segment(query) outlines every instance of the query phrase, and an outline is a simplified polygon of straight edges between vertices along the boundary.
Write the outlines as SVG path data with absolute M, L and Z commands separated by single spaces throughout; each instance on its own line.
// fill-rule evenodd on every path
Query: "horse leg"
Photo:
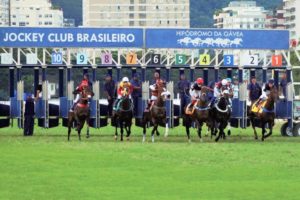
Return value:
M 80 142 L 81 140 L 81 131 L 83 127 L 84 121 L 80 123 L 78 123 L 77 127 L 78 131 L 77 129 L 78 133 L 78 135 Z
M 121 136 L 121 141 L 123 141 L 123 137 L 124 129 L 123 124 L 124 123 L 120 122 Z
M 157 131 L 158 125 L 157 123 L 154 123 L 154 127 L 151 134 L 151 138 L 153 143 L 154 143 L 154 133 Z
M 250 118 L 250 119 L 252 127 L 254 131 L 255 140 L 259 139 L 258 138 L 257 131 L 256 130 L 254 121 L 255 121 L 253 117 Z
M 127 136 L 126 136 L 128 141 L 129 141 L 131 133 L 131 125 L 132 127 L 131 122 L 128 126 L 127 132 Z
M 147 119 L 144 113 L 143 118 L 143 137 L 142 142 L 144 143 L 146 139 L 146 128 L 148 120 Z
M 168 137 L 169 131 L 169 123 L 167 122 L 166 124 L 164 137 Z
M 187 116 L 185 119 L 185 124 L 186 132 L 188 139 L 189 142 L 191 142 L 190 136 L 190 132 L 191 122 L 189 117 Z
M 230 136 L 231 134 L 231 126 L 230 121 L 228 125 L 227 135 Z
M 262 141 L 264 141 L 265 137 L 266 128 L 265 127 L 266 123 L 264 122 L 262 122 Z
M 86 121 L 87 129 L 87 133 L 86 138 L 89 138 L 90 137 L 89 130 L 89 120 L 90 122 L 89 117 L 87 117 Z
M 274 123 L 271 121 L 268 122 L 270 132 L 266 135 L 265 134 L 265 138 L 266 138 L 272 135 L 272 131 Z
M 198 136 L 201 142 L 202 142 L 201 132 L 202 130 L 203 122 L 199 122 L 198 127 Z
M 115 117 L 113 117 L 114 119 L 115 124 L 114 122 L 115 126 L 115 137 L 114 135 L 115 140 L 117 140 L 118 132 L 118 126 L 117 117 L 113 116 Z

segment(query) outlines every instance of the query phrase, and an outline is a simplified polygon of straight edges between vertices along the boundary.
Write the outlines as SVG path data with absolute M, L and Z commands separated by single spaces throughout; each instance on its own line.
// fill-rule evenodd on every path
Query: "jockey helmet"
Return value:
M 122 82 L 129 82 L 129 81 L 128 77 L 124 77 L 122 80 Z
M 224 78 L 221 82 L 222 86 L 226 86 L 228 83 L 229 82 L 225 79 Z
M 196 83 L 200 85 L 201 83 L 201 86 L 204 82 L 205 81 L 201 78 L 198 78 L 196 81 Z

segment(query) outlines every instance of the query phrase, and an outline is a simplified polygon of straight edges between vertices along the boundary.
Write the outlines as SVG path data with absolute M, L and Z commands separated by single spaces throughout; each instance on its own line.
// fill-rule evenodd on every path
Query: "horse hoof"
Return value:
M 130 138 L 129 137 L 125 138 L 128 140 L 126 141 L 130 141 Z
M 117 136 L 114 136 L 114 139 L 117 140 Z
M 86 138 L 90 138 L 90 135 L 86 135 Z
M 232 135 L 231 134 L 231 131 L 230 130 L 227 132 L 228 136 Z
M 255 140 L 258 140 L 258 137 L 255 137 Z

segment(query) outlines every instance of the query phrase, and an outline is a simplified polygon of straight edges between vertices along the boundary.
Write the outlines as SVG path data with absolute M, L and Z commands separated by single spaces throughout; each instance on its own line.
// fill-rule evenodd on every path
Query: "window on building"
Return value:
M 134 0 L 130 0 L 130 4 L 134 4 Z
M 25 26 L 27 24 L 24 22 L 19 22 L 19 26 Z
M 14 18 L 16 18 L 16 15 L 11 16 Z
M 49 14 L 49 18 L 52 18 L 52 14 Z
M 120 6 L 118 6 L 118 10 L 120 10 Z
M 168 26 L 170 23 L 169 19 L 167 22 Z
M 129 26 L 134 26 L 134 21 L 129 21 Z
M 146 13 L 140 13 L 139 16 L 139 18 L 145 19 L 146 17 Z
M 139 24 L 141 26 L 145 26 L 146 24 L 146 22 L 144 21 L 140 21 Z
M 49 22 L 49 25 L 52 25 L 52 22 Z
M 26 15 L 26 18 L 29 18 L 29 15 Z
M 12 25 L 16 25 L 16 22 L 12 22 Z
M 178 23 L 177 19 L 175 22 L 176 26 Z
M 30 7 L 30 10 L 33 10 L 33 7 Z
M 44 17 L 47 18 L 48 18 L 48 14 L 45 14 Z
M 39 22 L 39 25 L 42 25 L 43 23 L 44 22 Z
M 42 18 L 42 15 L 40 13 L 39 18 Z
M 157 4 L 156 9 L 157 10 L 159 10 L 159 6 Z
M 133 19 L 134 18 L 134 14 L 132 13 L 130 13 L 129 16 L 130 19 Z

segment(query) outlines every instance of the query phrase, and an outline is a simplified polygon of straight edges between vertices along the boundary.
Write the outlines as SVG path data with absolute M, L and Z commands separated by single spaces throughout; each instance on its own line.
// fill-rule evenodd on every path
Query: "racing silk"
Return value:
M 130 82 L 121 82 L 119 85 L 117 92 L 119 97 L 124 95 L 129 96 L 130 96 L 133 91 L 133 87 Z
M 165 84 L 163 80 L 161 79 L 157 79 L 155 84 L 150 86 L 151 94 L 151 96 L 158 97 L 158 95 L 164 91 L 164 84 Z
M 222 91 L 228 90 L 230 94 L 232 93 L 232 89 L 231 89 L 227 86 L 222 86 L 221 82 L 220 82 L 216 83 L 216 84 L 214 88 L 214 96 L 215 98 L 219 98 L 221 94 Z
M 202 87 L 200 85 L 199 87 L 197 83 L 193 83 L 191 87 L 189 92 L 193 100 L 194 100 L 200 97 L 201 95 L 201 91 Z
M 89 81 L 85 79 L 84 78 L 76 89 L 77 91 L 82 92 L 84 87 L 89 87 Z
M 267 99 L 269 94 L 270 94 L 271 89 L 268 84 L 267 82 L 263 87 L 262 90 L 262 96 L 261 94 L 260 99 L 266 100 Z M 273 87 L 275 87 L 274 85 Z

